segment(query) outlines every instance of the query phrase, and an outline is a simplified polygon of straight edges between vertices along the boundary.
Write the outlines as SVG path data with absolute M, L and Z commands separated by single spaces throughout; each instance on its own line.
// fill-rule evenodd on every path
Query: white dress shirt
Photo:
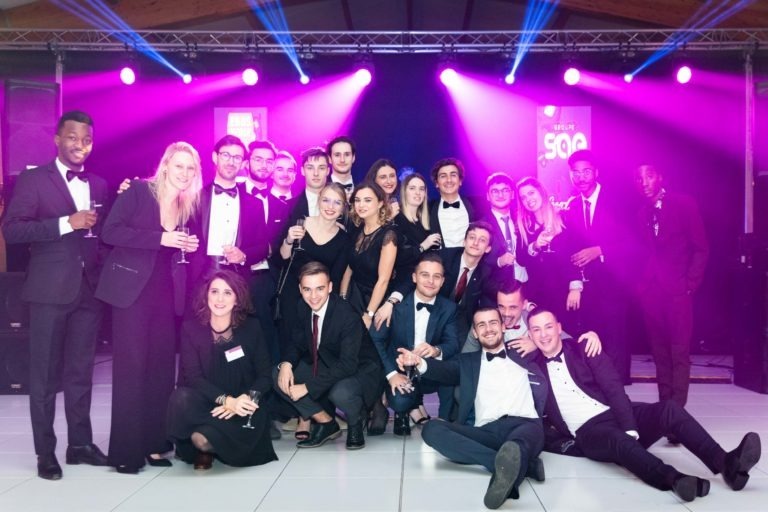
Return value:
M 517 242 L 515 224 L 511 214 L 502 214 L 493 209 L 492 212 L 498 224 L 502 234 L 505 238 L 507 252 L 516 255 L 516 244 Z M 514 266 L 515 279 L 524 283 L 528 281 L 527 269 L 520 265 L 515 259 Z M 511 238 L 508 242 L 506 239 L 506 234 L 507 232 L 505 226 L 508 226 Z M 506 224 L 502 217 L 507 217 Z
M 550 361 L 545 364 L 551 383 L 551 391 L 555 398 L 562 417 L 571 434 L 575 436 L 576 431 L 588 421 L 599 414 L 607 411 L 609 407 L 594 399 L 581 390 L 572 378 L 565 362 L 565 354 L 561 353 L 562 362 Z
M 314 192 L 307 189 L 305 191 L 305 195 L 307 199 L 309 216 L 319 216 L 319 194 Z
M 319 316 L 318 323 L 317 345 L 319 349 L 321 341 L 322 333 L 322 329 L 324 322 L 324 318 L 326 314 L 329 300 L 326 300 L 325 304 L 317 311 L 311 314 Z M 310 334 L 312 331 L 312 316 L 310 316 Z
M 445 248 L 462 247 L 464 239 L 469 223 L 469 214 L 463 201 L 460 197 L 456 200 L 460 202 L 460 208 L 444 208 L 443 203 L 445 200 L 441 197 L 437 206 L 438 210 L 437 214 L 442 235 L 443 245 Z
M 585 222 L 589 213 L 590 227 L 593 223 L 594 215 L 597 203 L 599 199 L 599 195 L 601 190 L 601 184 L 597 183 L 595 189 L 592 194 L 588 197 L 582 196 L 583 218 Z M 590 210 L 588 213 L 586 210 L 586 205 L 584 201 L 590 201 Z
M 70 169 L 65 166 L 57 157 L 55 163 L 58 170 L 67 186 L 76 208 L 76 211 L 90 210 L 90 189 L 88 183 L 77 178 L 73 178 L 71 181 L 67 181 L 66 174 Z M 59 232 L 61 236 L 73 232 L 74 230 L 68 221 L 70 215 L 59 217 Z
M 477 391 L 475 399 L 475 426 L 479 427 L 505 416 L 513 416 L 527 418 L 538 418 L 529 381 L 527 370 L 508 358 L 498 358 L 488 361 L 484 349 L 480 356 L 481 360 Z
M 240 215 L 240 203 L 239 196 L 231 197 L 225 193 L 216 194 L 212 188 L 211 192 L 212 196 L 208 233 L 207 255 L 212 256 L 223 256 L 223 245 L 235 245 Z

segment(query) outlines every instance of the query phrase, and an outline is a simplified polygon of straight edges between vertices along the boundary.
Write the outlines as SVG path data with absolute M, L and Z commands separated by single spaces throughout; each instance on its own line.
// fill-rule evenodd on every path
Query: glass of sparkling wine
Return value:
M 93 212 L 95 212 L 96 208 L 99 208 L 103 205 L 97 203 L 96 201 L 92 199 L 89 203 L 89 210 Z M 94 234 L 91 227 L 89 227 L 88 231 L 84 236 L 84 238 L 98 238 L 98 236 Z
M 298 251 L 302 251 L 304 250 L 301 244 L 302 239 L 297 239 L 294 244 L 294 249 Z M 297 219 L 296 224 L 296 226 L 304 228 L 305 218 L 301 218 Z
M 260 399 L 261 393 L 260 391 L 252 389 L 248 391 L 248 395 L 251 400 L 258 405 Z M 253 413 L 249 415 L 248 422 L 241 427 L 243 428 L 252 429 L 256 428 L 251 424 L 251 418 L 252 420 Z
M 190 262 L 186 258 L 186 250 L 184 245 L 180 250 L 181 256 L 177 263 L 182 264 L 187 264 Z M 188 238 L 190 234 L 190 230 L 188 226 L 181 226 L 177 229 L 182 233 Z M 186 244 L 186 239 L 185 242 Z

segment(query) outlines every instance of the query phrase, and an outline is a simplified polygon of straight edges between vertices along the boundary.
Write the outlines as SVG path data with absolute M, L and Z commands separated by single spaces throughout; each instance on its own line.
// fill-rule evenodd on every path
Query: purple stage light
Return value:
M 188 84 L 190 84 L 192 80 L 192 75 L 187 73 L 182 76 L 183 83 Z
M 634 75 L 630 73 L 628 73 L 624 75 L 624 81 L 629 84 L 630 83 L 633 81 L 634 77 Z
M 686 65 L 684 65 L 677 69 L 676 78 L 679 84 L 686 84 L 691 81 L 692 75 L 692 71 L 690 67 Z
M 447 87 L 451 87 L 457 84 L 458 78 L 458 73 L 454 69 L 450 68 L 446 68 L 441 71 L 439 77 L 441 82 Z
M 131 85 L 135 83 L 136 77 L 135 73 L 132 68 L 127 66 L 122 68 L 120 72 L 120 78 L 123 84 L 127 85 Z
M 543 110 L 544 115 L 550 118 L 554 116 L 557 110 L 557 107 L 553 105 L 546 105 Z
M 504 80 L 506 84 L 511 85 L 515 83 L 515 75 L 511 72 L 505 76 Z
M 300 77 L 300 83 L 303 85 L 307 85 L 310 81 L 309 75 L 303 74 Z
M 568 86 L 573 86 L 579 83 L 580 79 L 580 74 L 579 70 L 573 67 L 569 67 L 565 72 L 563 76 L 564 81 Z
M 354 78 L 356 83 L 362 87 L 364 87 L 370 84 L 372 80 L 372 76 L 371 71 L 365 68 L 361 68 L 355 72 Z
M 245 85 L 250 86 L 256 85 L 259 79 L 259 75 L 255 69 L 249 67 L 242 71 L 242 80 Z

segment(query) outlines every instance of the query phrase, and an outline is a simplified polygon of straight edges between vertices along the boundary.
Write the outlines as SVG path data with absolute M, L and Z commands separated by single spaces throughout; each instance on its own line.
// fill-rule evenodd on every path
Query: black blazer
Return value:
M 390 328 L 383 324 L 380 330 L 372 328 L 370 334 L 383 363 L 385 375 L 397 370 L 395 361 L 398 355 L 397 348 L 414 349 L 414 338 L 415 320 L 414 311 L 415 297 L 414 293 L 409 293 L 393 310 Z M 456 305 L 444 297 L 437 296 L 432 310 L 429 315 L 425 341 L 431 345 L 439 347 L 443 355 L 443 360 L 449 359 L 459 351 L 459 344 L 456 326 Z
M 81 284 L 81 276 L 85 275 L 93 287 L 97 283 L 101 265 L 99 238 L 83 238 L 88 230 L 76 230 L 63 236 L 59 235 L 59 218 L 76 213 L 77 209 L 67 186 L 54 161 L 44 166 L 26 170 L 19 175 L 4 217 L 2 227 L 6 243 L 30 243 L 30 259 L 22 292 L 22 299 L 31 302 L 54 304 L 68 304 L 78 296 Z M 89 186 L 92 199 L 103 205 L 107 203 L 107 188 L 105 180 L 89 172 Z M 100 213 L 98 221 L 92 231 L 98 235 L 103 225 L 106 207 Z
M 360 381 L 366 404 L 373 404 L 380 392 L 380 383 L 382 376 L 380 359 L 359 314 L 355 312 L 351 305 L 334 294 L 330 294 L 321 332 L 318 354 L 318 375 L 309 378 L 305 383 L 310 397 L 317 400 L 325 395 L 333 385 L 343 379 L 354 376 Z M 287 361 L 295 368 L 299 361 L 303 361 L 311 367 L 313 362 L 312 351 L 312 309 L 302 300 L 298 306 L 298 323 L 293 328 L 292 336 L 284 345 L 283 361 Z
M 619 425 L 624 431 L 637 430 L 637 426 L 630 401 L 625 392 L 622 381 L 609 357 L 604 352 L 594 357 L 588 357 L 585 352 L 587 343 L 578 343 L 572 339 L 562 340 L 566 366 L 576 385 L 589 396 L 609 407 Z M 546 406 L 546 421 L 550 424 L 563 436 L 572 437 L 562 417 L 554 394 L 550 393 Z M 534 356 L 536 361 L 545 369 L 543 373 L 549 385 L 551 386 L 543 355 L 537 351 Z
M 457 327 L 460 340 L 465 340 L 471 326 L 474 313 L 479 306 L 492 305 L 496 303 L 496 299 L 492 281 L 494 268 L 487 261 L 487 254 L 482 258 L 469 280 L 463 295 L 457 306 Z M 453 301 L 456 284 L 461 272 L 460 268 L 463 251 L 454 252 L 452 259 L 444 262 L 445 280 L 440 292 L 441 295 Z
M 504 234 L 500 228 L 495 216 L 489 209 L 483 217 L 482 220 L 489 223 L 492 227 L 492 243 L 492 250 L 485 258 L 489 260 L 489 265 L 497 266 L 497 260 L 507 252 L 506 239 Z M 518 229 L 516 225 L 514 213 L 510 213 L 510 223 L 514 226 L 515 246 L 515 254 L 517 263 L 524 266 L 525 254 L 525 248 L 522 247 L 523 243 Z
M 305 191 L 303 190 L 292 198 L 288 203 L 289 214 L 288 219 L 288 223 L 286 228 L 295 225 L 297 219 L 309 216 L 309 209 L 308 200 Z
M 482 217 L 482 209 L 480 200 L 475 198 L 459 195 L 459 196 L 467 211 L 468 214 L 469 224 L 478 220 Z M 437 199 L 430 201 L 429 206 L 430 227 L 432 232 L 440 233 L 442 237 L 442 230 L 439 221 L 438 212 L 441 207 L 443 201 L 441 197 L 438 197 Z
M 469 425 L 474 425 L 475 417 L 474 405 L 477 392 L 481 363 L 484 352 L 480 350 L 475 352 L 461 354 L 447 361 L 427 360 L 427 369 L 424 376 L 443 384 L 451 386 L 459 386 L 457 423 Z M 529 360 L 521 358 L 514 350 L 507 350 L 508 358 L 528 371 L 528 377 L 536 411 L 540 417 L 543 416 L 548 393 L 548 382 L 537 365 Z

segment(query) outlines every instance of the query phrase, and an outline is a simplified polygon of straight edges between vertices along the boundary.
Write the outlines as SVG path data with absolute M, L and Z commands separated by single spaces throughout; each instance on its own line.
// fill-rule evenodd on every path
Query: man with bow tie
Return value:
M 470 223 L 480 219 L 481 213 L 473 201 L 459 194 L 465 175 L 465 171 L 462 163 L 457 158 L 444 158 L 435 163 L 431 171 L 431 177 L 440 194 L 440 198 L 431 202 L 429 208 L 430 224 L 433 230 L 441 234 L 444 249 L 454 249 L 454 252 L 459 252 L 463 244 L 465 232 Z
M 348 200 L 354 188 L 354 183 L 351 170 L 356 158 L 356 149 L 354 141 L 349 136 L 337 136 L 327 144 L 327 154 L 330 159 L 332 170 L 330 176 L 330 181 L 341 185 L 345 190 Z
M 472 328 L 482 347 L 481 351 L 461 354 L 447 361 L 427 360 L 404 348 L 399 349 L 398 366 L 414 365 L 423 376 L 447 385 L 459 385 L 457 418 L 455 422 L 431 421 L 424 427 L 422 438 L 427 444 L 449 459 L 460 464 L 476 464 L 485 467 L 492 475 L 484 500 L 485 506 L 492 509 L 499 508 L 507 498 L 518 499 L 520 484 L 544 446 L 544 434 L 541 418 L 547 397 L 547 383 L 538 367 L 523 359 L 514 351 L 506 351 L 503 341 L 501 316 L 496 308 L 482 307 L 475 312 Z
M 101 320 L 102 305 L 93 295 L 100 274 L 99 249 L 100 215 L 90 207 L 93 203 L 104 205 L 107 198 L 106 182 L 100 177 L 86 172 L 83 165 L 93 149 L 93 120 L 84 112 L 72 111 L 64 114 L 59 120 L 54 140 L 59 152 L 55 161 L 37 168 L 24 170 L 19 176 L 2 225 L 6 243 L 31 243 L 30 260 L 21 297 L 30 304 L 30 407 L 35 450 L 38 460 L 38 477 L 54 480 L 62 478 L 62 470 L 55 456 L 56 440 L 54 424 L 56 394 L 60 384 L 64 393 L 69 445 L 66 452 L 66 464 L 106 465 L 106 457 L 93 442 L 90 416 L 93 368 L 97 334 Z M 87 237 L 90 229 L 97 237 Z M 60 373 L 61 383 L 56 377 Z
M 398 348 L 405 348 L 425 359 L 447 360 L 458 352 L 459 347 L 456 326 L 456 306 L 452 301 L 438 294 L 444 281 L 444 270 L 441 258 L 436 253 L 425 253 L 415 268 L 412 278 L 416 288 L 410 293 L 393 309 L 391 325 L 382 324 L 380 328 L 371 330 L 371 337 L 380 355 L 389 385 L 387 392 L 388 401 L 395 413 L 394 435 L 410 435 L 409 412 L 423 403 L 423 395 L 437 391 L 438 385 L 428 379 L 409 379 L 404 373 L 398 372 L 396 361 Z M 440 418 L 449 417 L 451 402 L 445 403 L 441 400 Z
M 550 394 L 546 406 L 546 420 L 561 436 L 575 441 L 576 447 L 588 458 L 604 462 L 612 462 L 624 467 L 646 483 L 660 490 L 672 490 L 682 499 L 688 502 L 708 494 L 710 487 L 709 480 L 683 474 L 646 450 L 662 437 L 673 435 L 714 473 L 722 473 L 726 484 L 734 490 L 742 490 L 749 478 L 749 471 L 759 460 L 761 453 L 760 436 L 754 432 L 746 434 L 737 448 L 727 453 L 720 446 L 684 408 L 672 400 L 649 403 L 631 403 L 625 392 L 620 376 L 606 355 L 587 357 L 583 349 L 571 341 L 561 339 L 561 326 L 554 314 L 545 308 L 536 308 L 529 314 L 528 323 L 531 336 L 539 351 L 538 361 L 549 384 Z

